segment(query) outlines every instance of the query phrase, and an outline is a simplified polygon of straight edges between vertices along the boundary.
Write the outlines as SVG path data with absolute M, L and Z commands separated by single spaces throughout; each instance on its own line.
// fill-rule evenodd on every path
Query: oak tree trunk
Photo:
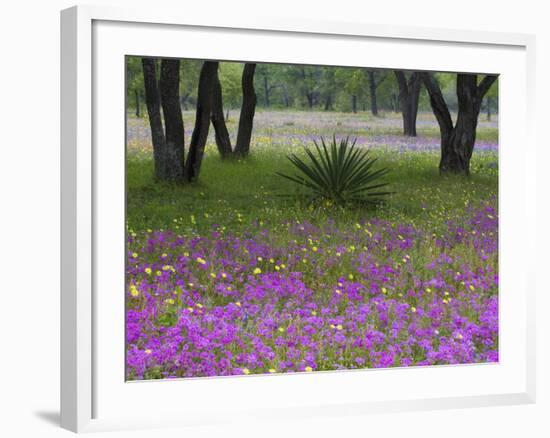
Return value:
M 433 74 L 429 73 L 422 73 L 422 79 L 429 93 L 431 106 L 440 128 L 441 140 L 441 157 L 439 167 L 440 173 L 453 173 L 470 175 L 470 163 L 475 143 L 478 118 L 480 112 L 482 99 L 497 78 L 495 75 L 486 75 L 481 82 L 477 85 L 477 74 L 457 74 L 457 80 L 456 89 L 458 101 L 458 112 L 457 119 L 454 125 L 447 105 L 444 99 L 440 88 Z
M 149 117 L 153 149 L 154 173 L 157 180 L 163 180 L 166 151 L 165 153 L 166 146 L 165 137 L 160 109 L 160 95 L 158 85 L 156 70 L 156 60 L 153 58 L 142 58 L 142 64 L 144 80 L 145 96 L 146 105 Z
M 394 71 L 399 87 L 399 94 L 398 98 L 403 120 L 403 131 L 404 135 L 413 137 L 417 135 L 416 128 L 416 122 L 418 110 L 418 106 L 421 83 L 420 74 L 416 72 L 411 73 L 408 79 L 403 71 Z
M 324 109 L 325 111 L 329 111 L 332 110 L 332 95 L 330 94 L 329 93 L 326 97 Z
M 253 127 L 253 122 L 257 100 L 254 85 L 254 75 L 256 67 L 256 63 L 246 63 L 243 70 L 242 79 L 242 90 L 243 96 L 236 143 L 235 150 L 235 154 L 239 156 L 245 156 L 249 153 L 251 138 Z
M 287 90 L 286 84 L 283 83 L 282 85 L 283 89 L 283 96 L 285 104 L 285 107 L 289 108 L 290 104 L 288 92 L 288 88 Z
M 264 75 L 264 103 L 267 108 L 270 106 L 270 90 L 268 84 L 268 80 L 267 75 Z
M 141 118 L 141 114 L 140 97 L 138 89 L 134 90 L 135 98 L 135 114 L 137 118 Z
M 232 149 L 230 137 L 226 125 L 223 110 L 222 90 L 217 70 L 216 70 L 213 82 L 214 87 L 213 94 L 211 119 L 215 132 L 215 139 L 218 150 L 222 159 L 232 155 Z
M 181 182 L 184 177 L 184 126 L 181 111 L 179 89 L 179 71 L 180 61 L 176 59 L 161 59 L 161 71 L 159 83 L 161 102 L 164 117 L 165 131 L 165 141 L 164 172 L 162 179 L 166 181 Z
M 306 93 L 306 97 L 308 104 L 309 109 L 312 109 L 314 105 L 314 100 L 313 93 L 307 92 Z
M 189 148 L 189 152 L 185 166 L 185 179 L 190 182 L 197 180 L 199 174 L 205 147 L 208 135 L 212 105 L 215 77 L 219 62 L 205 61 L 201 69 L 199 80 L 196 110 L 195 124 Z
M 376 93 L 377 85 L 375 80 L 375 76 L 374 71 L 370 70 L 368 72 L 369 89 L 370 95 L 370 100 L 371 112 L 373 116 L 377 116 L 378 114 L 377 97 L 377 91 Z

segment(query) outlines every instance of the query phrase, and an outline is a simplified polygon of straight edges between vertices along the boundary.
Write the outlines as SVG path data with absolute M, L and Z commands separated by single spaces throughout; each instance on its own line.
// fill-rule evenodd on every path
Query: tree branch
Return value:
M 423 82 L 428 92 L 432 109 L 441 128 L 442 134 L 447 135 L 453 129 L 453 122 L 447 105 L 445 101 L 438 83 L 433 73 L 421 72 L 420 75 Z
M 493 83 L 497 80 L 498 76 L 496 75 L 486 75 L 482 80 L 478 86 L 477 88 L 477 92 L 480 99 L 484 97 L 485 95 L 489 90 Z

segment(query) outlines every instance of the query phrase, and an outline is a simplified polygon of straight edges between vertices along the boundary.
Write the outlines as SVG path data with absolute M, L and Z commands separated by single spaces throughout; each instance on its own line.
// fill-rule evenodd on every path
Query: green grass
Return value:
M 497 161 L 496 153 L 474 153 L 472 168 L 472 177 L 448 176 L 442 177 L 437 174 L 438 154 L 434 152 L 412 152 L 400 153 L 375 149 L 372 154 L 379 158 L 379 165 L 391 169 L 385 179 L 390 183 L 389 190 L 394 192 L 383 205 L 376 208 L 353 208 L 343 209 L 328 205 L 308 205 L 280 195 L 292 194 L 297 190 L 292 183 L 279 176 L 274 172 L 294 173 L 293 167 L 286 158 L 288 151 L 266 147 L 253 150 L 251 156 L 244 160 L 221 160 L 211 144 L 204 158 L 199 182 L 188 185 L 171 185 L 155 182 L 153 178 L 153 162 L 143 154 L 135 155 L 129 154 L 127 162 L 127 220 L 129 229 L 137 231 L 148 229 L 173 229 L 181 233 L 205 233 L 212 229 L 213 225 L 223 226 L 235 233 L 249 231 L 255 226 L 279 229 L 284 221 L 297 219 L 319 223 L 331 218 L 342 224 L 352 224 L 360 219 L 378 218 L 429 227 L 437 231 L 444 220 L 460 214 L 466 206 L 488 198 L 497 193 L 498 181 L 498 169 L 486 165 Z

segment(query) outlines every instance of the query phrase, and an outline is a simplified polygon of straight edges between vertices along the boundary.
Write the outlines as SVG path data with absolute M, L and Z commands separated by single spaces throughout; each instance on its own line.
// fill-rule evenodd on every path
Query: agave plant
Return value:
M 390 171 L 386 168 L 373 169 L 377 159 L 370 156 L 370 150 L 356 147 L 356 139 L 350 142 L 349 137 L 341 139 L 339 144 L 334 136 L 332 142 L 328 145 L 322 137 L 319 143 L 313 139 L 315 150 L 304 148 L 309 161 L 305 161 L 295 154 L 291 154 L 287 157 L 299 172 L 299 175 L 286 175 L 278 172 L 277 174 L 307 189 L 308 195 L 314 198 L 323 198 L 340 205 L 352 202 L 375 202 L 392 192 L 380 190 L 389 184 L 380 179 Z

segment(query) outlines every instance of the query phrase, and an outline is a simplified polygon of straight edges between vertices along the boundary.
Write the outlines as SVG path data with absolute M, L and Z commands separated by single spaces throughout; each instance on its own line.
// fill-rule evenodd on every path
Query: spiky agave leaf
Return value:
M 314 149 L 304 148 L 305 154 L 309 161 L 304 160 L 295 154 L 291 154 L 287 157 L 300 174 L 294 175 L 288 175 L 277 172 L 277 174 L 309 190 L 312 197 L 329 199 L 340 204 L 355 201 L 365 202 L 370 200 L 375 201 L 393 192 L 378 190 L 389 184 L 380 180 L 390 171 L 386 168 L 373 169 L 377 159 L 370 156 L 370 150 L 358 148 L 356 144 L 357 138 L 350 141 L 349 137 L 343 138 L 338 142 L 335 135 L 329 145 L 322 136 L 319 141 L 313 140 Z

